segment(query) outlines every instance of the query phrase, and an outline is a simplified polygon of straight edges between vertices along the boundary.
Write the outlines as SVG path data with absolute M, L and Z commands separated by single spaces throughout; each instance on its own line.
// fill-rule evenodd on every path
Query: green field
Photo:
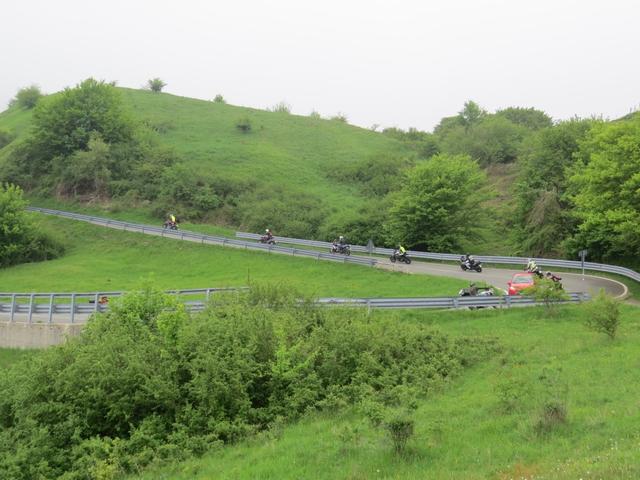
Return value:
M 272 281 L 289 284 L 309 295 L 346 297 L 441 296 L 453 295 L 466 284 L 463 280 L 389 272 L 362 266 L 337 264 L 309 259 L 184 242 L 113 230 L 80 222 L 43 216 L 38 218 L 43 228 L 52 232 L 67 245 L 67 253 L 61 258 L 46 262 L 27 264 L 0 270 L 0 290 L 22 292 L 118 291 L 132 289 L 149 279 L 161 289 L 175 289 L 246 286 L 252 282 Z
M 454 336 L 473 335 L 497 337 L 504 348 L 503 352 L 488 362 L 474 368 L 441 392 L 422 400 L 415 414 L 415 435 L 404 458 L 394 455 L 383 431 L 375 428 L 356 410 L 337 415 L 330 411 L 310 415 L 299 423 L 212 453 L 204 457 L 134 478 L 145 479 L 325 479 L 425 479 L 635 479 L 640 477 L 639 423 L 640 417 L 637 346 L 640 339 L 640 310 L 630 307 L 623 308 L 623 320 L 619 338 L 613 341 L 584 327 L 580 307 L 562 308 L 558 318 L 548 318 L 543 309 L 482 312 L 375 312 L 373 319 L 380 315 L 395 315 L 399 322 L 428 324 Z M 567 410 L 567 422 L 546 433 L 535 433 L 542 403 L 550 397 L 559 397 Z

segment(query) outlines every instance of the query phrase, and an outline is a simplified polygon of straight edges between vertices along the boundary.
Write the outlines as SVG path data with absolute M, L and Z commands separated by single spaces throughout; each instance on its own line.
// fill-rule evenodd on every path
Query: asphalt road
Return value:
M 507 283 L 515 273 L 520 273 L 524 270 L 502 268 L 483 268 L 482 273 L 467 271 L 462 271 L 458 265 L 413 261 L 411 265 L 392 263 L 388 260 L 381 260 L 378 264 L 378 268 L 415 274 L 425 274 L 458 278 L 474 282 L 483 282 L 507 290 Z M 621 297 L 627 293 L 625 285 L 620 282 L 606 278 L 595 276 L 571 273 L 559 272 L 565 291 L 572 292 L 585 292 L 593 295 L 598 293 L 601 288 L 611 295 Z M 541 263 L 541 268 L 545 271 L 549 271 Z

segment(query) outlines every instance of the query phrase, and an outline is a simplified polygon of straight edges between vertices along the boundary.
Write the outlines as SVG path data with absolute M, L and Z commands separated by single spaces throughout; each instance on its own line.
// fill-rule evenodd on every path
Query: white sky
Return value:
M 90 76 L 137 88 L 156 75 L 168 83 L 165 92 L 210 100 L 219 92 L 232 104 L 264 108 L 285 100 L 296 114 L 307 114 L 314 109 L 326 117 L 343 111 L 352 124 L 368 127 L 373 124 L 431 130 L 443 116 L 454 115 L 469 98 L 491 111 L 508 106 L 533 106 L 544 110 L 556 119 L 595 115 L 614 119 L 640 106 L 640 3 L 636 0 L 439 0 L 380 1 L 376 0 L 264 0 L 209 1 L 121 0 L 24 0 L 3 2 L 0 13 L 0 110 L 20 88 L 36 82 L 45 92 L 54 92 Z

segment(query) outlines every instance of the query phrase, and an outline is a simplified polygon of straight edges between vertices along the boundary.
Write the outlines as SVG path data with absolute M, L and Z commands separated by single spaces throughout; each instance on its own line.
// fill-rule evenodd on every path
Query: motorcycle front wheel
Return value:
M 411 264 L 411 259 L 409 257 L 405 257 L 404 261 L 407 265 Z
M 483 272 L 482 271 L 482 267 L 480 266 L 478 266 L 474 269 L 479 273 Z
M 394 263 L 396 262 L 396 257 L 393 255 L 389 257 L 391 262 Z

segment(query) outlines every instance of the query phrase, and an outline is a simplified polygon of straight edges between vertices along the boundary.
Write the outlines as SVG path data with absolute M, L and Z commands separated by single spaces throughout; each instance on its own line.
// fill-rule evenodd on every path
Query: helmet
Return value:
M 341 240 L 345 239 L 343 238 L 345 237 L 341 235 L 339 238 Z
M 267 228 L 265 231 L 265 233 L 269 233 L 269 229 Z

